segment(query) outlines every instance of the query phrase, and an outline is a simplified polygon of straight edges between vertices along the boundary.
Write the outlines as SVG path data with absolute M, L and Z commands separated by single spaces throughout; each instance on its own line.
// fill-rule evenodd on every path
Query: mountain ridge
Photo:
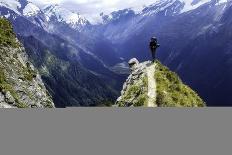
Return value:
M 55 15 L 58 20 L 63 21 L 70 25 L 72 28 L 77 29 L 81 29 L 77 27 L 79 26 L 77 25 L 87 25 L 92 24 L 90 25 L 100 24 L 98 23 L 92 23 L 79 13 L 76 13 L 72 11 L 70 11 L 60 4 L 51 4 L 40 7 L 35 4 L 31 1 L 23 0 L 1 0 L 0 5 L 4 6 L 14 11 L 19 14 L 23 14 L 26 16 L 32 16 L 37 14 L 41 12 L 45 13 L 49 19 L 51 14 Z M 152 4 L 142 7 L 141 11 L 136 11 L 132 8 L 124 8 L 117 10 L 116 10 L 109 14 L 99 13 L 99 14 L 103 19 L 103 23 L 107 18 L 112 19 L 118 18 L 117 14 L 118 15 L 127 13 L 125 12 L 126 10 L 128 14 L 129 13 L 133 13 L 131 12 L 132 10 L 135 15 L 138 15 L 149 16 L 155 14 L 164 10 L 165 11 L 165 15 L 171 11 L 165 10 L 171 6 L 175 6 L 172 8 L 172 12 L 175 12 L 175 14 L 181 14 L 190 11 L 194 10 L 203 5 L 211 2 L 215 2 L 215 5 L 220 5 L 228 2 L 231 0 L 217 0 L 219 1 L 213 0 L 190 0 L 192 1 L 186 0 L 158 0 Z M 72 16 L 73 18 L 70 17 Z
M 176 73 L 172 72 L 166 67 L 164 66 L 158 61 L 154 63 L 150 61 L 142 62 L 144 63 L 139 63 L 138 59 L 133 58 L 129 62 L 131 73 L 128 78 L 124 84 L 123 89 L 121 92 L 121 96 L 117 99 L 116 106 L 123 107 L 142 107 L 140 106 L 147 107 L 202 107 L 206 106 L 203 100 L 199 97 L 197 93 L 195 92 L 189 87 L 183 83 Z

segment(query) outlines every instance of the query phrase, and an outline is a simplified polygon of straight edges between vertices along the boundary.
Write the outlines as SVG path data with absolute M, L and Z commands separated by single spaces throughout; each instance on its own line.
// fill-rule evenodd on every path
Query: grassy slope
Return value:
M 13 29 L 11 23 L 7 20 L 5 19 L 0 17 L 0 45 L 6 46 L 17 47 L 19 46 L 19 44 L 16 40 L 16 37 L 13 31 Z
M 4 93 L 9 92 L 10 92 L 16 103 L 15 107 L 22 108 L 26 108 L 29 106 L 24 103 L 20 101 L 18 94 L 14 88 L 14 83 L 18 81 L 12 81 L 12 79 L 8 78 L 11 76 L 11 72 L 15 72 L 19 75 L 20 75 L 21 80 L 31 82 L 37 76 L 37 72 L 31 69 L 30 65 L 28 62 L 26 66 L 23 66 L 19 61 L 19 59 L 17 55 L 16 51 L 8 52 L 5 50 L 1 48 L 4 47 L 8 47 L 11 49 L 15 49 L 20 47 L 21 46 L 19 42 L 17 41 L 16 36 L 13 30 L 11 23 L 7 20 L 3 18 L 0 18 L 0 47 L 1 51 L 0 56 L 0 92 Z M 50 102 L 43 106 L 48 107 L 52 107 L 52 105 Z
M 160 62 L 157 62 L 156 69 L 155 77 L 157 82 L 157 105 L 161 107 L 204 107 L 205 105 L 204 101 L 199 97 L 197 93 L 192 90 L 191 88 L 184 84 L 183 83 L 176 73 L 170 71 L 167 67 L 163 66 Z
M 125 107 L 132 106 L 137 107 L 146 106 L 148 97 L 147 94 L 148 92 L 147 87 L 148 83 L 146 75 L 145 77 L 144 77 L 132 85 L 129 85 L 125 92 L 124 96 L 123 94 L 121 101 L 117 103 L 119 106 L 120 107 Z
M 167 67 L 163 66 L 160 62 L 156 61 L 156 70 L 154 74 L 156 81 L 157 87 L 156 94 L 157 92 L 156 102 L 155 104 L 160 107 L 204 107 L 205 105 L 204 101 L 199 97 L 197 93 L 192 90 L 191 88 L 184 84 L 183 83 L 176 73 L 170 71 Z M 129 85 L 121 98 L 121 100 L 116 104 L 120 107 L 124 107 L 133 106 L 138 107 L 143 106 L 147 106 L 148 99 L 147 90 L 148 85 L 147 76 L 143 76 L 132 85 Z
M 20 46 L 18 42 L 16 40 L 16 36 L 13 31 L 13 29 L 11 23 L 7 20 L 3 18 L 0 18 L 0 46 L 6 46 L 15 47 L 15 48 Z M 7 78 L 5 76 L 4 70 L 4 66 L 1 66 L 0 64 L 0 91 L 7 92 L 5 91 L 9 91 L 14 98 L 18 104 L 16 106 L 20 107 L 24 107 L 26 106 L 18 101 L 18 97 L 11 85 L 7 80 Z M 4 61 L 2 57 L 1 56 L 5 54 L 3 53 L 1 53 L 0 60 L 3 61 Z

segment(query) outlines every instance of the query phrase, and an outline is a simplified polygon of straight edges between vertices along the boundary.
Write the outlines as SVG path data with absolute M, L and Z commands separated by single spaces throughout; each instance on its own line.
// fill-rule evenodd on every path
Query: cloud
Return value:
M 158 0 L 51 0 L 30 0 L 40 6 L 42 6 L 50 4 L 59 4 L 64 7 L 70 10 L 78 12 L 82 15 L 86 17 L 88 19 L 92 21 L 96 21 L 99 16 L 100 13 L 103 12 L 106 14 L 108 14 L 114 11 L 127 8 L 132 8 L 137 10 L 141 8 L 145 5 L 149 5 L 157 1 Z

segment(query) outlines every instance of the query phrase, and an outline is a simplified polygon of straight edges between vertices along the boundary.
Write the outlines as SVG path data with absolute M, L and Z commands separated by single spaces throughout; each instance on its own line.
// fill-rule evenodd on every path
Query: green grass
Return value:
M 31 81 L 37 76 L 37 72 L 31 69 L 30 65 L 31 64 L 27 63 L 27 67 L 23 69 L 25 70 L 23 71 L 24 73 L 24 78 L 29 81 Z
M 148 97 L 147 94 L 147 85 L 148 81 L 146 76 L 139 81 L 138 81 L 132 85 L 128 86 L 128 87 L 124 95 L 123 94 L 121 101 L 117 104 L 121 107 L 125 107 L 129 105 L 129 106 L 140 107 L 146 105 Z M 133 99 L 135 100 L 132 100 Z
M 28 104 L 24 103 L 23 99 L 20 98 L 20 92 L 14 88 L 18 85 L 16 85 L 17 79 L 13 78 L 10 77 L 12 73 L 18 74 L 17 75 L 18 79 L 22 80 L 29 83 L 30 84 L 37 75 L 37 71 L 33 69 L 33 68 L 28 61 L 25 65 L 19 61 L 19 57 L 22 51 L 20 49 L 16 50 L 11 49 L 13 48 L 17 48 L 21 46 L 17 39 L 12 27 L 11 23 L 7 20 L 3 18 L 0 17 L 0 47 L 6 47 L 6 50 L 2 48 L 0 50 L 1 50 L 0 59 L 0 92 L 4 93 L 5 95 L 8 91 L 14 99 L 14 106 L 18 107 L 19 108 L 29 108 Z M 49 108 L 54 106 L 53 105 L 51 101 L 44 101 L 44 106 Z M 31 100 L 33 99 L 31 93 L 26 90 L 24 92 L 28 95 Z M 42 85 L 41 87 L 40 85 L 41 89 L 43 89 Z M 24 86 L 22 89 L 25 89 Z M 10 51 L 13 50 L 12 52 Z
M 11 95 L 14 99 L 16 104 L 14 105 L 18 108 L 28 108 L 30 107 L 26 104 L 20 101 L 18 94 L 16 92 L 12 86 L 9 82 L 8 83 L 3 70 L 0 66 L 0 92 L 7 93 L 5 92 L 10 92 Z M 44 107 L 49 108 L 53 108 L 53 106 L 51 102 L 50 101 L 46 101 L 46 103 L 44 103 Z
M 204 107 L 205 105 L 204 101 L 199 97 L 197 93 L 192 90 L 191 88 L 184 84 L 183 83 L 176 73 L 170 71 L 167 67 L 163 66 L 160 62 L 157 61 L 156 70 L 155 76 L 157 84 L 157 105 L 161 107 Z
M 138 97 L 136 102 L 134 104 L 135 107 L 139 107 L 143 106 L 148 102 L 148 98 L 147 94 L 143 94 L 145 93 L 142 94 L 138 96 L 140 97 Z
M 19 102 L 21 103 L 17 103 L 16 106 L 18 108 L 28 108 L 30 107 L 26 104 Z
M 26 108 L 29 106 L 19 101 L 19 98 L 17 94 L 13 88 L 12 85 L 9 84 L 6 79 L 5 74 L 2 68 L 0 66 L 0 91 L 4 93 L 9 92 L 10 92 L 10 93 L 14 99 L 16 104 L 15 106 L 19 108 Z
M 15 47 L 15 48 L 20 46 L 18 42 L 16 40 L 16 36 L 14 32 L 13 33 L 13 29 L 11 23 L 6 19 L 0 17 L 0 45 L 7 46 Z

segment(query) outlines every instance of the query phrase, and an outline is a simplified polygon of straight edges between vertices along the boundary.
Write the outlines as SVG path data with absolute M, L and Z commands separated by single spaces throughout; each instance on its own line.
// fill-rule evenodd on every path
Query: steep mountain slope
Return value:
M 39 71 L 48 89 L 53 96 L 57 107 L 83 106 L 96 106 L 106 101 L 112 101 L 117 97 L 117 92 L 112 88 L 111 88 L 113 80 L 110 81 L 107 77 L 102 77 L 90 72 L 84 68 L 77 62 L 75 58 L 71 59 L 58 55 L 56 49 L 59 49 L 60 54 L 68 50 L 65 48 L 58 48 L 47 46 L 42 43 L 33 37 L 25 37 L 21 38 L 29 55 L 29 57 L 33 63 Z M 101 79 L 104 79 L 110 82 L 105 82 Z
M 44 29 L 50 33 L 57 35 L 63 39 L 77 46 L 81 49 L 88 54 L 98 62 L 102 63 L 102 67 L 108 68 L 116 63 L 120 62 L 119 56 L 117 54 L 111 42 L 106 39 L 100 34 L 96 34 L 91 31 L 95 28 L 90 22 L 83 17 L 78 14 L 65 9 L 58 5 L 52 5 L 47 7 L 46 7 L 39 13 L 34 16 L 29 17 L 29 20 L 38 25 L 42 25 L 43 29 Z
M 34 67 L 28 60 L 27 54 L 22 46 L 16 38 L 11 25 L 6 19 L 0 18 L 0 107 L 3 108 L 14 108 L 12 107 L 25 108 L 29 107 L 34 108 L 38 107 L 40 108 L 47 107 L 51 108 L 55 106 L 43 83 L 40 76 L 37 71 Z
M 19 14 L 24 17 L 38 27 L 49 33 L 56 35 L 65 40 L 71 44 L 77 46 L 84 52 L 94 59 L 95 63 L 97 61 L 101 63 L 101 67 L 108 69 L 113 65 L 121 61 L 117 55 L 117 54 L 110 41 L 106 40 L 105 38 L 100 35 L 92 33 L 93 25 L 87 20 L 78 13 L 69 10 L 64 8 L 59 5 L 50 5 L 43 8 L 39 8 L 30 2 L 24 0 L 24 6 L 20 0 L 21 8 L 20 6 L 18 10 Z M 0 14 L 7 16 L 7 17 L 12 14 L 2 13 Z M 29 33 L 26 32 L 19 32 L 24 35 Z M 41 39 L 38 36 L 37 39 Z M 21 14 L 19 13 L 21 9 Z M 33 30 L 33 35 L 35 33 Z
M 201 98 L 190 88 L 186 85 L 182 83 L 182 82 L 176 73 L 172 72 L 167 68 L 157 61 L 156 63 L 147 62 L 139 63 L 136 59 L 132 59 L 129 63 L 131 67 L 132 72 L 125 83 L 122 90 L 121 95 L 117 100 L 116 105 L 120 107 L 132 107 L 130 106 L 137 107 L 141 106 L 148 107 L 203 107 L 206 105 Z
M 214 106 L 231 106 L 232 98 L 230 94 L 232 86 L 232 78 L 231 69 L 232 71 L 231 60 L 232 56 L 231 53 L 232 49 L 231 44 L 231 37 L 232 39 L 231 31 L 231 14 L 232 8 L 231 6 L 227 6 L 224 13 L 220 15 L 215 15 L 216 22 L 212 25 L 210 25 L 200 32 L 197 37 L 191 41 L 198 44 L 194 46 L 190 44 L 188 44 L 180 51 L 182 55 L 178 55 L 175 61 L 171 61 L 170 65 L 176 68 L 181 76 L 188 80 L 189 84 L 205 97 L 210 104 Z M 182 51 L 184 50 L 188 50 L 188 53 Z M 186 70 L 190 71 L 187 75 Z M 184 59 L 185 56 L 184 61 L 179 61 Z

